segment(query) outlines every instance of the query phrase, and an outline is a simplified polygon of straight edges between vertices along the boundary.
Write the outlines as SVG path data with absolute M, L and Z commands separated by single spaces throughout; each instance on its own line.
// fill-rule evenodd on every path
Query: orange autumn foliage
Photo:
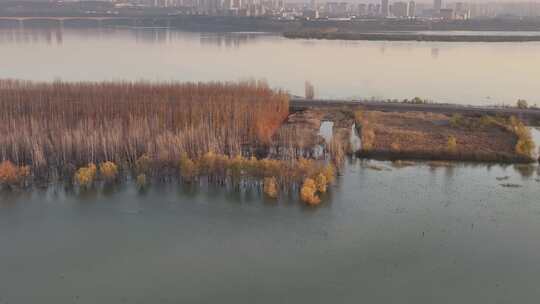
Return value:
M 22 166 L 18 167 L 8 160 L 5 160 L 0 163 L 0 184 L 10 185 L 14 185 L 23 182 L 25 178 L 27 178 L 30 174 L 30 166 Z
M 85 188 L 90 187 L 93 183 L 96 176 L 97 169 L 95 164 L 91 163 L 87 165 L 89 166 L 79 168 L 75 174 L 74 179 L 76 184 L 80 186 Z
M 116 164 L 112 162 L 108 161 L 100 164 L 99 171 L 102 178 L 107 181 L 112 181 L 116 179 L 118 175 L 118 168 Z
M 268 197 L 273 198 L 277 198 L 278 194 L 278 189 L 277 182 L 275 177 L 267 177 L 269 178 L 264 178 L 263 186 L 264 190 L 264 192 Z
M 314 180 L 310 178 L 306 178 L 302 186 L 300 193 L 301 200 L 309 205 L 317 205 L 320 203 L 320 199 L 316 194 L 317 190 L 317 186 L 315 181 Z
M 325 193 L 327 190 L 327 188 L 328 182 L 325 175 L 321 173 L 320 173 L 316 176 L 315 180 L 317 189 L 317 191 L 321 193 Z

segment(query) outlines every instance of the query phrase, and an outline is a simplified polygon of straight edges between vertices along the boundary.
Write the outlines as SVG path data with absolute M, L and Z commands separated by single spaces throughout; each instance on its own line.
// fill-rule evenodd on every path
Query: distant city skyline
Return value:
M 499 2 L 472 0 L 474 1 L 444 0 L 333 0 L 307 1 L 289 0 L 130 0 L 84 1 L 70 0 L 66 1 L 34 0 L 34 2 L 28 2 L 0 0 L 0 15 L 18 16 L 41 14 L 74 14 L 93 15 L 100 14 L 104 15 L 139 14 L 141 9 L 151 14 L 198 15 L 222 16 L 257 17 L 269 17 L 284 20 L 302 19 L 307 20 L 324 19 L 347 20 L 371 18 L 446 20 L 462 20 L 486 18 L 535 18 L 540 17 L 540 1 L 511 1 Z
M 490 4 L 488 3 L 497 4 L 501 4 L 510 3 L 517 4 L 540 3 L 540 1 L 533 1 L 511 0 L 496 1 L 490 0 L 477 0 L 465 1 L 454 0 L 450 1 L 442 1 L 448 3 L 452 3 L 461 2 L 474 4 L 475 3 Z M 322 0 L 318 0 L 317 3 L 336 2 L 359 3 L 371 3 L 375 4 L 376 3 L 380 4 L 381 0 L 348 0 L 344 1 L 340 0 L 328 0 L 326 1 Z M 308 4 L 311 3 L 311 0 L 287 0 L 284 2 L 291 3 L 304 3 Z M 433 4 L 433 0 L 422 0 L 418 1 L 414 1 L 417 3 L 424 4 Z M 400 0 L 396 0 L 395 2 L 401 1 Z M 393 0 L 389 2 L 394 2 Z
M 507 3 L 522 4 L 529 4 L 527 3 L 535 4 L 540 3 L 540 1 L 534 1 L 512 0 L 495 1 L 491 0 L 469 0 L 463 1 L 456 0 L 452 1 L 443 1 L 449 3 L 454 3 L 461 2 L 474 4 L 475 3 L 479 3 L 486 4 L 490 3 L 495 4 L 503 4 Z M 61 1 L 41 0 L 0 0 L 0 3 L 27 2 L 92 2 L 87 0 L 65 0 Z M 349 0 L 345 1 L 339 0 L 318 0 L 317 3 L 337 2 L 358 3 L 380 3 L 380 0 Z M 290 3 L 305 3 L 307 4 L 312 3 L 312 0 L 285 0 L 285 2 Z M 414 2 L 424 4 L 433 4 L 433 0 L 422 0 Z M 100 0 L 103 2 L 132 2 L 128 0 L 118 0 L 114 1 Z M 394 2 L 398 2 L 398 0 Z

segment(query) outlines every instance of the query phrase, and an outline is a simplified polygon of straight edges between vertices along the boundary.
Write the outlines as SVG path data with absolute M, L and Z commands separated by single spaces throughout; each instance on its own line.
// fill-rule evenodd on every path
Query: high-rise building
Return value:
M 415 1 L 410 1 L 409 3 L 408 12 L 408 16 L 411 17 L 416 17 L 416 5 Z
M 314 9 L 306 9 L 302 12 L 302 16 L 307 19 L 313 20 L 314 19 L 318 19 L 319 17 L 319 11 Z
M 442 0 L 434 0 L 434 9 L 435 13 L 439 13 L 442 7 Z
M 407 2 L 394 2 L 392 6 L 392 13 L 395 17 L 402 18 L 406 18 L 410 15 L 408 15 L 409 5 Z
M 375 16 L 379 14 L 379 12 L 377 6 L 371 3 L 369 3 L 367 7 L 367 15 L 370 16 Z
M 242 0 L 232 0 L 231 3 L 231 8 L 239 9 L 242 8 Z
M 327 2 L 325 6 L 325 10 L 327 17 L 345 17 L 347 13 L 347 3 L 345 2 Z
M 359 16 L 364 16 L 368 15 L 368 11 L 367 6 L 365 3 L 362 3 L 358 4 L 358 7 L 357 12 Z
M 389 1 L 387 0 L 381 0 L 381 16 L 386 18 L 387 17 L 389 16 Z
M 469 7 L 468 9 L 468 5 L 463 2 L 459 2 L 455 3 L 455 11 L 454 9 L 455 18 L 461 20 L 465 20 L 470 19 L 470 17 L 471 13 Z
M 440 18 L 447 20 L 451 20 L 455 19 L 454 9 L 441 9 L 440 12 Z

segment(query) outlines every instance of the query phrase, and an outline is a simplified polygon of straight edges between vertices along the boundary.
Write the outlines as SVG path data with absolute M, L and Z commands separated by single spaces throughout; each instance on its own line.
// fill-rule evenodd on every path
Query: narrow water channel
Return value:
M 333 132 L 334 122 L 332 121 L 322 121 L 321 124 L 318 135 L 322 136 L 327 144 L 330 144 L 332 140 L 333 136 Z
M 539 157 L 540 157 L 540 128 L 536 127 L 530 127 L 532 138 L 535 144 L 536 156 Z
M 350 143 L 353 154 L 361 149 L 361 138 L 357 130 L 356 125 L 354 122 L 351 127 L 350 138 Z

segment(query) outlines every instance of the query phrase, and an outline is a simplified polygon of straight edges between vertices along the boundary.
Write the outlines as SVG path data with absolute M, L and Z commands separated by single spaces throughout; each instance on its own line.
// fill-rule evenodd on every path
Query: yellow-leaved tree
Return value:
M 115 180 L 118 176 L 118 168 L 116 164 L 110 161 L 108 161 L 100 164 L 99 171 L 101 176 L 105 181 L 110 182 Z
M 192 180 L 196 177 L 198 170 L 197 165 L 194 161 L 190 159 L 187 153 L 182 153 L 181 157 L 180 158 L 180 173 L 184 181 L 189 182 L 194 181 Z
M 264 187 L 264 192 L 268 197 L 273 198 L 277 198 L 278 194 L 278 190 L 276 178 L 274 177 L 266 177 L 268 178 L 264 178 L 263 189 Z
M 310 205 L 318 205 L 320 202 L 320 198 L 316 195 L 317 189 L 316 183 L 313 179 L 309 178 L 306 178 L 302 186 L 300 193 L 301 200 L 306 203 Z
M 93 183 L 96 175 L 97 169 L 95 164 L 91 163 L 89 163 L 86 167 L 82 167 L 77 170 L 74 177 L 75 183 L 82 187 L 86 188 L 90 187 Z

